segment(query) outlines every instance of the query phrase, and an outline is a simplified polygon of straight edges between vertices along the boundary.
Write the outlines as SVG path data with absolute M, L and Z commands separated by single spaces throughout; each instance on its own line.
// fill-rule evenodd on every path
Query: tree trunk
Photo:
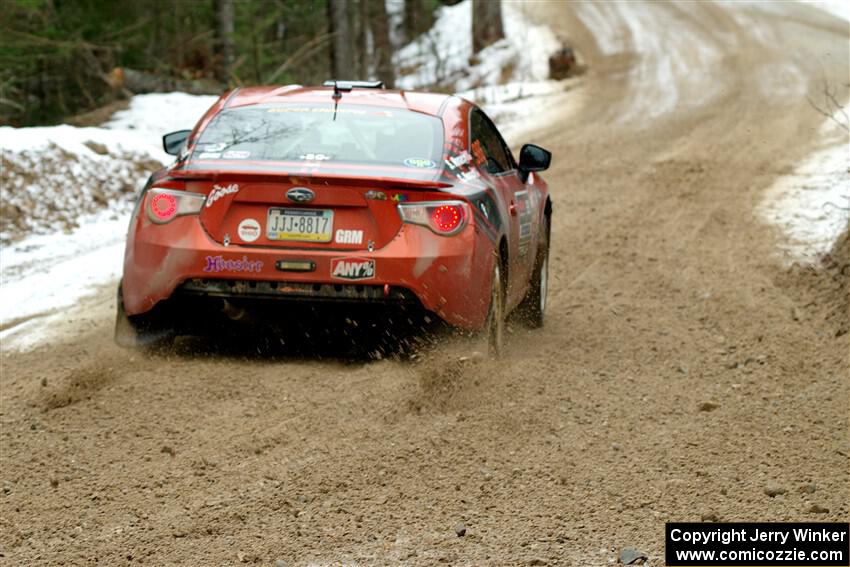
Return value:
M 349 33 L 348 10 L 347 0 L 328 0 L 328 20 L 329 30 L 333 38 L 331 48 L 331 69 L 332 79 L 339 80 L 353 79 L 349 76 L 353 72 L 352 53 Z
M 184 62 L 184 46 L 182 41 L 175 40 L 176 31 L 172 33 L 171 43 L 173 50 L 172 67 L 179 70 L 182 70 Z M 181 29 L 181 5 L 179 2 L 175 2 L 172 6 L 172 22 L 173 30 L 177 30 Z
M 477 53 L 486 47 L 504 37 L 501 9 L 501 0 L 472 0 L 473 4 L 472 25 L 473 52 Z
M 421 24 L 424 8 L 422 0 L 404 0 L 404 5 L 402 25 L 404 42 L 412 42 L 423 30 Z
M 368 77 L 369 73 L 370 60 L 369 45 L 369 27 L 368 23 L 369 15 L 369 8 L 368 4 L 369 0 L 356 0 L 353 13 L 357 16 L 352 23 L 351 33 L 355 47 L 354 51 L 355 53 L 353 71 L 356 79 L 364 79 Z
M 373 60 L 375 64 L 375 72 L 379 80 L 383 81 L 388 89 L 393 87 L 395 77 L 392 56 L 393 52 L 389 32 L 389 21 L 384 0 L 373 0 L 368 2 L 370 9 L 368 21 L 373 40 Z
M 216 75 L 218 80 L 224 83 L 229 83 L 231 78 L 231 70 L 233 62 L 234 9 L 232 0 L 215 0 L 216 32 L 215 36 L 218 59 L 216 69 Z

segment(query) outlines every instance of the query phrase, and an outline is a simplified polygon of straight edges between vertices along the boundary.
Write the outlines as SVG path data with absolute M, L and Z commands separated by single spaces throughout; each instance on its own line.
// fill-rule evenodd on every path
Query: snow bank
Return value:
M 803 2 L 811 5 L 824 11 L 847 21 L 850 21 L 850 4 L 845 0 L 800 0 Z
M 119 279 L 127 226 L 127 215 L 106 213 L 85 220 L 73 231 L 60 237 L 53 235 L 35 235 L 2 250 L 2 285 L 3 299 L 0 303 L 0 328 L 38 316 L 47 314 L 71 307 L 102 284 Z
M 503 1 L 502 6 L 505 38 L 489 46 L 477 54 L 473 54 L 471 38 L 472 18 L 472 0 L 465 0 L 453 6 L 444 6 L 438 9 L 435 22 L 431 30 L 398 51 L 394 58 L 398 70 L 397 87 L 405 89 L 432 88 L 436 87 L 450 90 L 463 97 L 480 104 L 497 123 L 505 137 L 512 138 L 524 129 L 533 129 L 541 104 L 546 104 L 547 98 L 562 95 L 576 80 L 557 81 L 549 79 L 549 56 L 563 45 L 549 26 L 532 24 L 528 12 L 534 8 L 534 4 Z
M 526 12 L 533 7 L 524 3 L 502 2 L 505 38 L 473 55 L 471 38 L 472 20 L 472 0 L 465 0 L 453 6 L 444 6 L 438 9 L 436 20 L 431 30 L 398 51 L 393 58 L 399 71 L 396 83 L 399 88 L 408 89 L 437 86 L 463 91 L 485 85 L 490 86 L 513 82 L 545 81 L 548 77 L 548 57 L 562 45 L 550 27 L 532 24 Z
M 828 253 L 843 231 L 847 229 L 850 212 L 850 138 L 831 121 L 826 121 L 821 128 L 822 142 L 819 148 L 796 166 L 792 174 L 780 177 L 765 193 L 757 212 L 765 221 L 780 228 L 788 239 L 780 243 L 780 251 L 785 263 L 815 263 L 823 254 Z
M 0 285 L 3 291 L 0 306 L 0 328 L 69 307 L 101 285 L 117 279 L 120 273 L 128 217 L 140 189 L 150 173 L 172 159 L 161 149 L 161 136 L 170 131 L 191 127 L 218 97 L 170 93 L 134 96 L 128 109 L 115 114 L 111 121 L 99 128 L 78 128 L 70 126 L 23 128 L 0 127 L 0 244 Z M 0 334 L 0 340 L 16 330 L 8 329 Z
M 171 93 L 134 96 L 128 109 L 120 112 L 104 127 L 79 128 L 67 125 L 25 128 L 0 127 L 0 210 L 0 243 L 8 244 L 30 234 L 46 234 L 59 235 L 79 226 L 81 218 L 109 210 L 115 213 L 126 213 L 149 173 L 171 159 L 161 148 L 161 135 L 173 130 L 191 127 L 217 97 Z
M 140 95 L 133 97 L 129 108 L 115 113 L 111 119 L 103 125 L 103 129 L 120 133 L 125 136 L 131 134 L 148 145 L 148 151 L 164 164 L 174 159 L 163 151 L 161 141 L 163 135 L 176 130 L 193 128 L 202 115 L 207 111 L 218 98 L 217 96 L 197 95 L 177 92 L 173 93 Z

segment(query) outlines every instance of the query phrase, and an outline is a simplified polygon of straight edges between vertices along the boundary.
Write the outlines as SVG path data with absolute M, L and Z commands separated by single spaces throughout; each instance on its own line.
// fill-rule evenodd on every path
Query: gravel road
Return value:
M 720 5 L 700 3 L 645 6 L 655 24 L 651 46 L 632 16 L 614 6 L 541 5 L 539 15 L 572 40 L 589 63 L 572 113 L 541 107 L 552 122 L 530 138 L 554 150 L 554 166 L 547 176 L 555 198 L 550 315 L 544 330 L 512 329 L 505 361 L 458 360 L 466 345 L 445 335 L 415 358 L 353 359 L 315 353 L 257 352 L 244 337 L 221 337 L 221 345 L 193 343 L 151 358 L 112 345 L 114 287 L 70 312 L 61 339 L 26 353 L 3 352 L 1 385 L 0 565 L 355 565 L 608 565 L 624 546 L 644 551 L 652 565 L 663 564 L 664 521 L 731 521 L 846 520 L 850 512 L 848 249 L 846 237 L 821 266 L 786 269 L 773 256 L 779 234 L 758 221 L 753 213 L 764 189 L 809 152 L 822 120 L 805 101 L 824 75 L 848 77 L 848 25 L 800 4 Z M 604 43 L 601 30 L 586 27 L 601 14 L 617 44 Z

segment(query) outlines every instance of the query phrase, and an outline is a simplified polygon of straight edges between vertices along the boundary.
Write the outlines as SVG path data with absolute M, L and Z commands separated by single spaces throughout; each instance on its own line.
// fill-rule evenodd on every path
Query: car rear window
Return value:
M 280 161 L 316 161 L 369 163 L 404 166 L 416 168 L 436 167 L 441 158 L 443 131 L 441 121 L 436 117 L 403 109 L 391 109 L 360 105 L 341 105 L 335 110 L 333 104 L 313 105 L 265 105 L 228 109 L 217 115 L 203 131 L 193 153 L 193 159 L 263 160 Z

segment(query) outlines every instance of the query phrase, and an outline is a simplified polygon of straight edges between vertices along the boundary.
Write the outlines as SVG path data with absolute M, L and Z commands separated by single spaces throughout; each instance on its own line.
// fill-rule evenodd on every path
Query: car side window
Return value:
M 470 144 L 473 156 L 477 164 L 486 168 L 489 173 L 496 174 L 508 171 L 513 168 L 513 160 L 496 128 L 483 112 L 473 108 L 470 119 L 470 133 L 471 137 Z

